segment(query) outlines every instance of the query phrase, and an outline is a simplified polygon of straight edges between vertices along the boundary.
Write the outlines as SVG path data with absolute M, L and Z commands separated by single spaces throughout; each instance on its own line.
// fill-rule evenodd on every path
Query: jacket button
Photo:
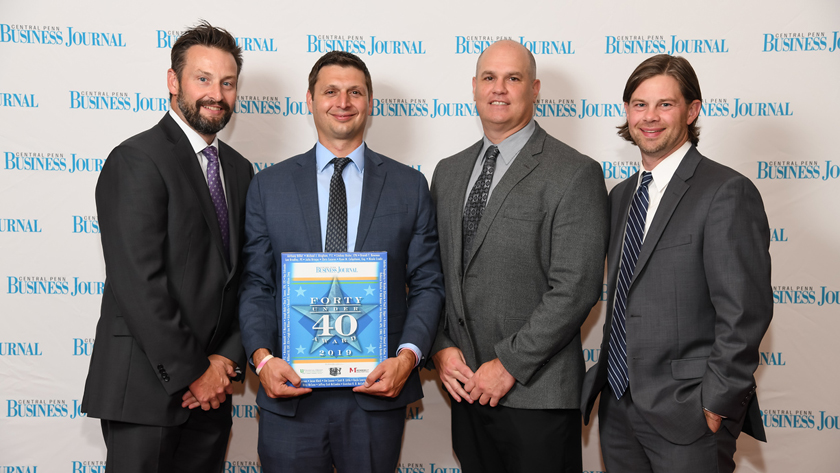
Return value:
M 163 369 L 163 365 L 162 364 L 158 364 L 157 367 L 160 371 L 161 370 Z
M 162 378 L 164 382 L 167 382 L 171 379 L 166 375 L 165 374 Z
M 464 326 L 464 320 L 459 318 L 458 320 L 458 324 L 461 326 Z

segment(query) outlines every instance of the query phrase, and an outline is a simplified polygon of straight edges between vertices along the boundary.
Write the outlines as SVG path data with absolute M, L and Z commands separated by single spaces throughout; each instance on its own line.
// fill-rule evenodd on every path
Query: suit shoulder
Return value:
M 574 148 L 546 133 L 545 142 L 543 146 L 543 152 L 552 157 L 558 157 L 568 162 L 575 163 L 579 165 L 587 164 L 598 164 L 595 160 L 586 155 L 583 154 Z
M 269 166 L 258 172 L 254 177 L 255 180 L 259 180 L 272 179 L 270 180 L 282 179 L 301 167 L 300 160 L 304 158 L 305 153 L 297 155 L 291 157 Z
M 739 182 L 749 188 L 757 189 L 752 181 L 747 177 L 738 171 L 728 166 L 701 155 L 701 158 L 697 165 L 695 172 L 695 176 L 698 181 L 703 181 L 720 185 L 729 182 Z
M 419 170 L 381 154 L 368 150 L 381 160 L 382 164 L 389 173 L 394 173 L 399 177 L 413 180 L 422 179 L 425 183 L 425 176 Z
M 241 166 L 251 166 L 251 162 L 248 160 L 232 147 L 226 143 L 220 140 L 219 145 L 222 156 L 227 160 L 229 160 L 236 165 Z

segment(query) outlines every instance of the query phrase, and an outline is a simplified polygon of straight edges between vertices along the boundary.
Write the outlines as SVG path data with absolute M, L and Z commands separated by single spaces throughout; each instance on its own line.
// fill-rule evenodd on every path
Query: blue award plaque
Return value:
M 361 385 L 374 368 L 388 357 L 387 322 L 387 256 L 385 252 L 375 253 L 282 253 L 282 356 L 302 379 L 302 386 L 311 388 L 356 386 Z

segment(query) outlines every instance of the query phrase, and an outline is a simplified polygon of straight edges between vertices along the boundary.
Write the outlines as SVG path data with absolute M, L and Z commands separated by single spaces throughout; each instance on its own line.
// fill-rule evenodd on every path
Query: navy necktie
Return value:
M 476 232 L 488 200 L 491 185 L 496 165 L 496 161 L 499 154 L 499 148 L 494 145 L 489 147 L 485 153 L 483 167 L 481 172 L 469 194 L 464 210 L 463 221 L 463 243 L 462 264 L 466 265 L 474 237 Z
M 640 186 L 635 193 L 631 204 L 626 227 L 622 254 L 615 297 L 608 356 L 608 381 L 617 399 L 621 398 L 629 384 L 629 378 L 626 348 L 626 313 L 628 292 L 643 241 L 645 225 L 649 201 L 648 186 L 652 179 L 652 174 L 648 172 L 643 172 Z
M 324 250 L 326 252 L 347 252 L 347 202 L 346 189 L 342 175 L 343 170 L 349 163 L 351 159 L 346 157 L 342 158 L 335 158 L 330 161 L 334 166 L 334 173 L 331 178 L 330 184 L 327 225 Z
M 216 148 L 212 146 L 208 146 L 201 152 L 208 159 L 207 172 L 207 178 L 211 199 L 213 203 L 218 222 L 225 251 L 225 257 L 229 262 L 230 254 L 230 245 L 228 208 L 226 202 L 220 177 L 218 154 Z

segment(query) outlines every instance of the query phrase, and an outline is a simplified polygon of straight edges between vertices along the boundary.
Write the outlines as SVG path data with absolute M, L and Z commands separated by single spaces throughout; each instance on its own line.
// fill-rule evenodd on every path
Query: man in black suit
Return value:
M 108 155 L 95 191 L 106 271 L 105 291 L 81 411 L 100 419 L 108 452 L 106 472 L 221 472 L 231 425 L 231 380 L 246 361 L 240 340 L 236 298 L 241 270 L 239 251 L 242 239 L 245 195 L 253 173 L 250 163 L 215 136 L 231 118 L 242 61 L 241 50 L 228 32 L 204 23 L 184 33 L 173 46 L 167 80 L 172 108 L 156 126 L 123 142 Z
M 307 103 L 313 117 L 319 140 L 312 149 L 268 168 L 256 176 L 248 192 L 246 208 L 246 242 L 243 249 L 244 268 L 240 309 L 243 344 L 261 380 L 256 402 L 261 407 L 258 451 L 265 472 L 332 473 L 334 467 L 341 473 L 393 473 L 397 465 L 405 421 L 405 406 L 423 397 L 417 366 L 429 355 L 443 301 L 443 284 L 434 209 L 426 180 L 421 173 L 371 150 L 364 141 L 365 124 L 372 108 L 372 85 L 369 71 L 363 61 L 353 54 L 334 50 L 321 57 L 310 71 Z M 388 358 L 371 371 L 363 385 L 352 388 L 301 388 L 301 379 L 281 356 L 282 350 L 281 253 L 286 252 L 387 251 L 388 307 Z

